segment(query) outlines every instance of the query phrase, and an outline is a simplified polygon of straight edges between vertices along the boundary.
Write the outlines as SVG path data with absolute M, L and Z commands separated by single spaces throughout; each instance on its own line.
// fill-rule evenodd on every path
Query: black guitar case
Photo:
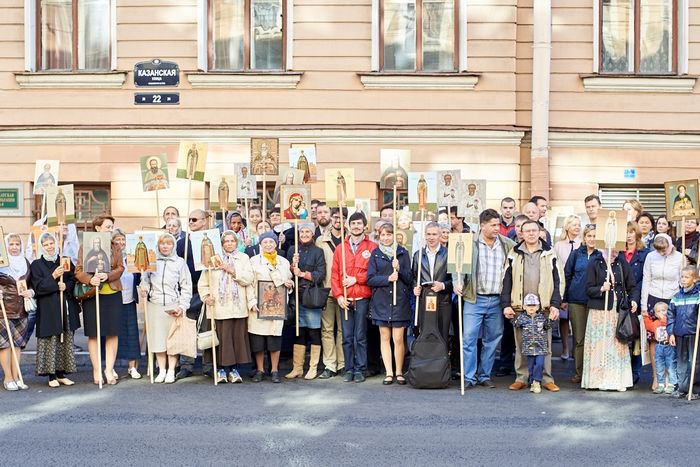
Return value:
M 411 357 L 408 372 L 408 381 L 416 389 L 440 389 L 448 387 L 450 383 L 450 363 L 447 351 L 447 346 L 438 329 L 437 311 L 426 311 L 426 299 L 431 296 L 436 300 L 436 295 L 430 290 L 419 298 L 422 302 L 420 309 L 423 313 L 423 319 L 419 337 L 413 343 L 411 347 Z

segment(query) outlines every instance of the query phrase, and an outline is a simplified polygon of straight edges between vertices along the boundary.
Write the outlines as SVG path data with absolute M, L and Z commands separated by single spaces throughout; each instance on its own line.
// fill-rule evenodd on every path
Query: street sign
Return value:
M 134 104 L 139 105 L 175 105 L 179 104 L 179 93 L 135 93 L 134 98 Z
M 635 179 L 636 177 L 636 169 L 632 168 L 626 168 L 628 169 L 624 169 L 624 178 L 627 179 Z
M 148 87 L 175 86 L 179 86 L 179 67 L 176 62 L 164 61 L 157 59 L 136 63 L 134 67 L 134 83 L 136 87 Z

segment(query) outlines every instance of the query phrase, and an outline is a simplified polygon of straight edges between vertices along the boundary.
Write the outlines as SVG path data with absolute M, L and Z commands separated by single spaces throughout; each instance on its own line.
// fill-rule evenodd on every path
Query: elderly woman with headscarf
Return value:
M 644 316 L 650 315 L 654 320 L 653 308 L 656 303 L 661 302 L 670 303 L 671 298 L 679 291 L 680 274 L 683 261 L 683 255 L 675 250 L 670 236 L 663 234 L 657 234 L 652 244 L 654 249 L 646 257 L 643 268 L 643 275 L 641 293 L 641 309 Z M 649 346 L 653 375 L 652 390 L 656 389 L 657 385 L 664 382 L 657 382 L 656 377 L 654 358 L 655 343 L 652 339 Z
M 284 377 L 290 379 L 302 376 L 305 358 L 307 340 L 311 344 L 309 369 L 304 378 L 308 380 L 315 379 L 318 372 L 318 365 L 321 353 L 321 313 L 323 306 L 319 307 L 304 302 L 304 296 L 310 288 L 323 287 L 323 283 L 326 276 L 326 264 L 323 250 L 315 245 L 313 236 L 315 228 L 314 223 L 299 223 L 298 251 L 291 245 L 288 251 L 287 258 L 290 262 L 293 275 L 299 278 L 299 334 L 296 338 L 293 348 L 293 370 Z M 290 307 L 294 306 L 293 302 Z
M 248 327 L 251 349 L 255 357 L 256 371 L 253 377 L 253 382 L 262 382 L 264 375 L 263 364 L 265 351 L 270 352 L 271 374 L 272 383 L 281 383 L 278 370 L 285 310 L 287 306 L 287 293 L 294 285 L 289 261 L 277 253 L 278 241 L 277 235 L 272 231 L 260 235 L 260 243 L 261 253 L 252 258 L 251 262 L 255 276 L 255 290 L 257 295 L 263 290 L 262 295 L 256 297 L 256 302 L 248 319 Z M 280 289 L 284 285 L 285 293 L 280 294 Z
M 243 383 L 236 365 L 249 363 L 251 354 L 247 328 L 247 319 L 257 300 L 253 286 L 255 278 L 249 257 L 238 250 L 238 238 L 232 230 L 225 230 L 221 236 L 223 254 L 221 267 L 202 274 L 198 283 L 198 288 L 203 301 L 206 305 L 207 319 L 214 317 L 217 337 L 219 342 L 217 349 L 217 360 L 219 367 L 216 377 L 218 382 Z
M 30 279 L 29 263 L 23 254 L 24 250 L 22 241 L 19 235 L 10 233 L 4 238 L 8 262 L 8 266 L 0 269 L 0 288 L 8 319 L 9 329 L 5 328 L 5 320 L 0 321 L 0 363 L 4 376 L 3 387 L 9 391 L 15 391 L 21 389 L 28 389 L 20 377 L 18 369 L 21 351 L 26 345 L 29 337 L 28 328 L 27 304 L 33 303 L 34 291 L 27 287 L 18 287 L 18 281 L 24 281 L 25 285 L 29 283 Z M 11 338 L 14 345 L 14 356 L 12 353 Z
M 80 327 L 78 307 L 72 296 L 73 287 L 75 283 L 73 263 L 67 271 L 61 266 L 55 237 L 50 233 L 45 233 L 40 236 L 38 245 L 40 256 L 30 264 L 31 280 L 37 302 L 37 311 L 36 334 L 37 340 L 36 363 L 36 375 L 49 377 L 49 387 L 55 388 L 62 384 L 68 386 L 75 384 L 66 375 L 77 371 L 73 343 L 74 331 Z M 63 292 L 63 307 L 61 307 L 61 292 Z
M 133 379 L 140 379 L 141 375 L 138 370 L 138 362 L 141 356 L 140 341 L 136 304 L 137 295 L 135 291 L 140 279 L 140 274 L 127 271 L 126 252 L 126 234 L 120 229 L 115 229 L 112 234 L 112 246 L 122 252 L 122 259 L 124 271 L 120 278 L 122 287 L 121 292 L 122 305 L 121 314 L 121 325 L 116 358 L 119 360 L 128 360 L 128 375 Z
M 166 221 L 165 228 L 169 234 L 170 233 L 174 237 L 176 241 L 180 239 L 183 233 L 182 230 L 182 221 L 177 217 L 171 217 Z
M 143 274 L 139 288 L 140 295 L 142 300 L 148 299 L 148 319 L 147 323 L 149 351 L 155 353 L 159 371 L 155 383 L 175 383 L 175 368 L 178 362 L 178 355 L 171 355 L 167 348 L 167 339 L 170 328 L 177 317 L 181 317 L 189 307 L 192 294 L 192 281 L 190 272 L 185 261 L 176 254 L 175 249 L 176 242 L 172 234 L 164 233 L 158 238 L 157 251 L 156 272 L 150 272 Z

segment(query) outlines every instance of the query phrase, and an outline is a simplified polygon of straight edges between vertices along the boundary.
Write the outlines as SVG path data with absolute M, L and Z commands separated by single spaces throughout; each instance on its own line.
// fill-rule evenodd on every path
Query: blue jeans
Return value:
M 668 372 L 668 384 L 675 389 L 678 383 L 677 372 L 676 349 L 670 345 L 658 343 L 656 344 L 654 357 L 656 374 L 659 387 L 663 386 L 664 382 L 666 379 L 665 373 Z
M 369 299 L 364 299 L 352 302 L 347 312 L 348 320 L 344 319 L 345 311 L 341 309 L 342 325 L 342 344 L 345 363 L 345 371 L 353 373 L 364 373 L 367 366 L 367 319 Z
M 500 303 L 500 297 L 494 296 L 477 295 L 476 304 L 464 302 L 463 317 L 463 324 L 464 342 L 463 346 L 464 360 L 464 378 L 467 383 L 476 384 L 490 379 L 490 375 L 494 364 L 496 352 L 503 333 L 503 321 Z M 477 341 L 481 332 L 482 336 L 482 347 L 479 361 L 477 349 Z
M 527 356 L 528 361 L 529 381 L 530 385 L 534 381 L 541 382 L 543 377 L 543 373 L 545 356 L 543 355 L 538 355 L 534 356 Z

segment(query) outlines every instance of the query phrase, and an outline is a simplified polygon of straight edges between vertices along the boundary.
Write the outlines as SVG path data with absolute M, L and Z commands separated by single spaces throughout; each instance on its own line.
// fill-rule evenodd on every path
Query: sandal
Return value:
M 400 375 L 396 377 L 396 380 L 397 384 L 401 385 L 405 385 L 407 384 L 407 380 L 401 375 Z
M 111 375 L 106 371 L 105 372 L 106 384 L 109 385 L 115 385 L 119 382 L 118 381 L 115 377 L 114 379 L 114 375 L 113 371 Z M 111 380 L 110 377 L 111 376 L 112 376 Z
M 393 375 L 387 375 L 384 379 L 382 384 L 385 385 L 389 385 L 393 384 L 394 380 L 394 379 Z

